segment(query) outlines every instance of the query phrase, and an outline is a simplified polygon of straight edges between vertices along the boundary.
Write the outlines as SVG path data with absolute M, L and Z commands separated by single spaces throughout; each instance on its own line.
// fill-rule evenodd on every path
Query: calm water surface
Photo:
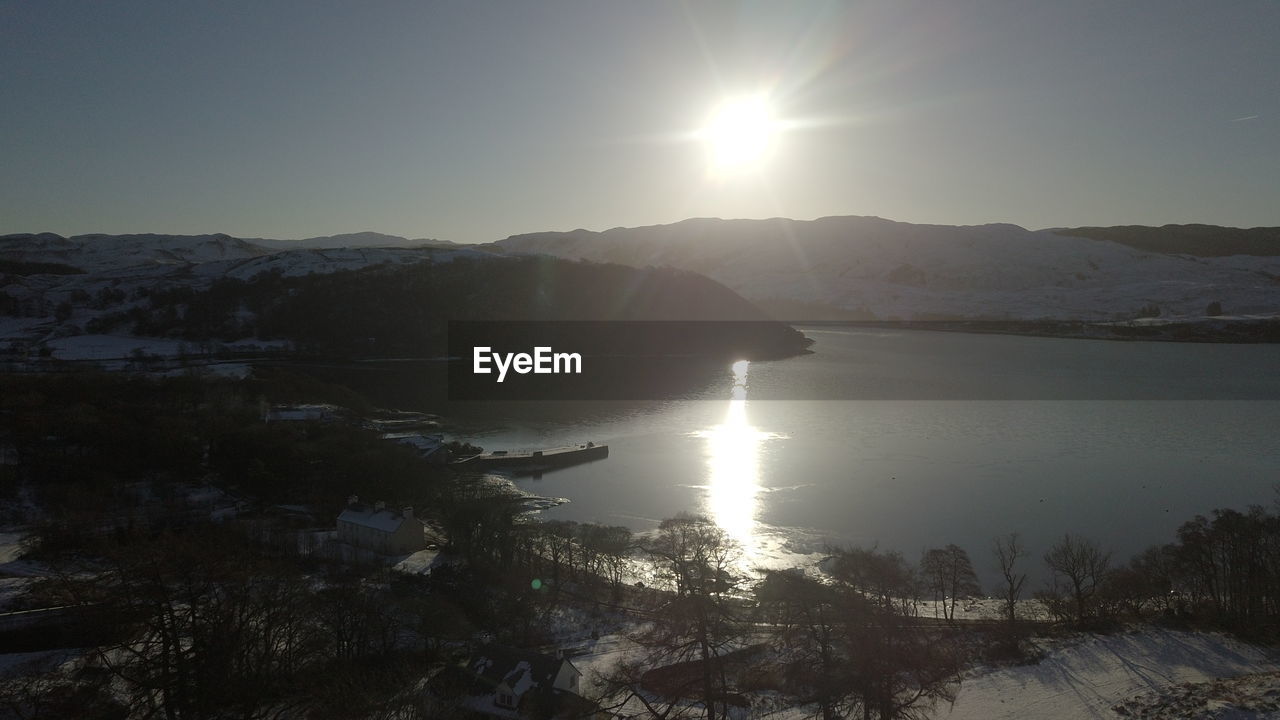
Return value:
M 953 542 L 967 548 L 985 581 L 994 575 L 989 549 L 993 536 L 1018 530 L 1036 559 L 1064 532 L 1082 533 L 1113 549 L 1121 560 L 1151 544 L 1171 541 L 1178 524 L 1214 508 L 1272 504 L 1280 477 L 1280 396 L 1280 346 L 1114 342 L 928 332 L 804 328 L 815 341 L 813 355 L 774 362 L 736 364 L 697 400 L 610 406 L 584 403 L 517 408 L 498 420 L 499 429 L 475 429 L 463 437 L 493 449 L 596 441 L 610 444 L 609 459 L 514 482 L 530 494 L 565 500 L 545 517 L 626 525 L 641 532 L 682 511 L 704 512 L 742 543 L 753 563 L 776 566 L 795 562 L 833 542 L 898 550 L 914 561 L 925 548 Z

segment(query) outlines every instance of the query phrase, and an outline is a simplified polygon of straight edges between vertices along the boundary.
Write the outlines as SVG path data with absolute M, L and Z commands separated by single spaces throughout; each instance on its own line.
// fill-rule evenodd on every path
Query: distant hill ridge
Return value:
M 125 273 L 131 277 L 180 269 L 205 282 L 222 275 L 246 279 L 270 270 L 294 276 L 384 264 L 399 265 L 463 255 L 541 255 L 637 267 L 666 266 L 709 276 L 779 317 L 791 319 L 981 320 L 1112 320 L 1154 316 L 1280 315 L 1280 228 L 1243 229 L 1204 225 L 1089 227 L 1033 231 L 1007 223 L 961 226 L 914 224 L 868 216 L 834 216 L 805 221 L 777 218 L 762 220 L 694 218 L 667 225 L 522 234 L 484 245 L 463 245 L 368 232 L 289 240 L 233 237 L 229 235 L 95 234 L 66 238 L 49 232 L 0 236 L 0 259 L 10 277 L 75 273 Z M 10 294 L 23 299 L 44 291 L 26 281 Z
M 1280 256 L 1280 226 L 1247 228 L 1202 224 L 1167 224 L 1159 227 L 1138 225 L 1063 227 L 1046 229 L 1041 231 L 1060 235 L 1110 241 L 1148 252 L 1191 255 L 1199 257 L 1220 257 L 1234 255 Z M 657 231 L 664 229 L 686 228 L 708 231 L 718 225 L 723 228 L 765 223 L 786 224 L 859 222 L 865 224 L 906 225 L 922 228 L 1007 228 L 1025 232 L 1035 232 L 1012 223 L 990 223 L 968 226 L 904 223 L 875 216 L 824 216 L 811 221 L 799 221 L 786 218 L 748 219 L 691 218 L 673 223 L 631 228 L 617 227 L 604 231 L 593 231 L 580 228 L 569 231 L 543 231 L 513 235 L 498 244 L 559 236 L 582 238 L 604 233 Z
M 804 221 L 776 218 L 761 220 L 692 219 L 667 225 L 515 235 L 486 247 L 510 254 L 537 254 L 638 266 L 669 266 L 706 274 L 780 316 L 792 319 L 845 318 L 892 320 L 974 319 L 995 320 L 1113 320 L 1155 315 L 1187 317 L 1228 314 L 1280 314 L 1280 245 L 1277 228 L 1236 229 L 1207 226 L 1039 230 L 999 223 L 968 226 L 914 224 L 863 216 L 836 216 Z
M 364 234 L 319 239 L 316 245 L 341 244 L 339 249 L 296 247 L 275 248 L 226 235 L 170 236 L 149 234 L 61 236 L 45 233 L 0 237 L 0 361 L 50 356 L 56 359 L 78 359 L 101 353 L 82 349 L 103 346 L 112 354 L 139 337 L 174 343 L 266 343 L 274 348 L 335 357 L 441 357 L 447 354 L 448 321 L 748 320 L 752 325 L 727 324 L 729 334 L 710 337 L 673 328 L 662 331 L 652 346 L 687 350 L 694 341 L 748 358 L 802 353 L 805 339 L 729 289 L 705 276 L 672 268 L 638 268 L 616 264 L 587 264 L 546 257 L 514 257 L 463 246 L 382 247 L 387 236 Z M 83 345 L 76 337 L 94 336 Z M 377 246 L 351 247 L 364 241 Z
M 411 240 L 402 237 L 369 232 L 292 240 L 236 237 L 222 233 L 193 235 L 139 234 L 88 234 L 65 237 L 52 233 L 23 233 L 0 236 L 0 261 L 22 264 L 30 268 L 42 265 L 63 265 L 89 272 L 172 265 L 197 266 L 214 262 L 245 262 L 261 260 L 260 267 L 289 265 L 287 272 L 314 270 L 329 271 L 339 264 L 349 268 L 372 263 L 403 260 L 401 253 L 466 248 L 452 243 L 427 239 Z M 345 252 L 345 256 L 325 255 L 326 251 Z
M 1245 229 L 1212 225 L 1194 224 L 1180 225 L 1170 224 L 1159 227 L 1133 225 L 1104 227 L 1058 228 L 1051 231 L 1059 234 L 1114 242 L 1150 252 L 1191 255 L 1201 257 L 1220 257 L 1233 255 L 1280 256 L 1280 227 L 1261 227 Z
M 224 233 L 198 234 L 192 235 L 155 233 L 119 234 L 92 233 L 65 237 L 51 232 L 31 233 L 16 233 L 0 236 L 0 241 L 19 240 L 31 240 L 44 243 L 54 243 L 73 244 L 86 241 L 107 240 L 165 241 L 176 242 L 233 241 L 246 243 L 266 248 L 306 248 L 313 249 L 371 247 L 389 247 L 458 246 L 454 242 L 427 238 L 409 239 L 404 237 L 369 231 L 296 239 L 240 238 Z

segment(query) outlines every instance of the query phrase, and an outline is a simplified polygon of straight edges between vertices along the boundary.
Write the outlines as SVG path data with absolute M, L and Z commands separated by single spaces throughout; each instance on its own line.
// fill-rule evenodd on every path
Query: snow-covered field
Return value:
M 87 334 L 55 338 L 44 343 L 51 349 L 54 358 L 65 360 L 129 360 L 139 353 L 147 357 L 175 358 L 199 353 L 199 347 L 195 344 L 172 339 L 113 334 Z M 240 342 L 228 343 L 216 343 L 217 351 L 238 352 L 249 352 L 277 351 L 289 348 L 289 343 L 283 340 L 263 341 L 249 339 Z
M 976 671 L 964 679 L 953 707 L 940 707 L 936 717 L 952 720 L 1044 719 L 1111 718 L 1122 717 L 1111 708 L 1142 693 L 1163 694 L 1181 684 L 1280 670 L 1276 656 L 1264 649 L 1220 634 L 1183 632 L 1147 627 L 1139 631 L 1105 636 L 1092 635 L 1050 648 L 1044 658 L 1037 664 Z M 1173 712 L 1155 717 L 1196 717 Z
M 166 357 L 178 356 L 180 341 L 160 338 L 148 338 L 120 335 L 77 335 L 50 340 L 45 344 L 52 349 L 53 357 L 60 359 L 98 360 L 117 359 L 126 359 L 136 352 L 140 352 L 148 356 L 155 355 Z
M 1144 693 L 1113 708 L 1119 716 L 1144 720 L 1162 720 L 1166 718 L 1198 718 L 1204 720 L 1218 720 L 1273 719 L 1280 718 L 1280 672 L 1264 672 L 1226 679 L 1197 683 L 1185 683 L 1160 692 Z
M 1280 654 L 1218 633 L 1185 632 L 1145 626 L 1136 630 L 1112 635 L 1085 635 L 1068 639 L 1038 641 L 1044 657 L 1036 664 L 975 668 L 965 675 L 954 704 L 937 706 L 933 716 L 941 720 L 1020 720 L 1136 717 L 1149 719 L 1200 718 L 1280 718 Z M 611 671 L 620 660 L 638 657 L 639 649 L 622 633 L 613 632 L 591 639 L 578 637 L 569 645 L 578 651 L 571 660 L 587 681 Z M 791 708 L 759 716 L 788 720 L 812 717 L 811 709 Z M 752 702 L 761 711 L 761 698 Z

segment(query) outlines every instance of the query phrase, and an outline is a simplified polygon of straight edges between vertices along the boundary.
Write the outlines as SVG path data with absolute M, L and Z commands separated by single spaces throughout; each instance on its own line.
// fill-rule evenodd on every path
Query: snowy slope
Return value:
M 429 260 L 436 263 L 448 262 L 461 254 L 479 258 L 492 257 L 491 254 L 467 249 L 457 250 L 445 250 L 402 248 L 340 248 L 336 249 L 292 249 L 246 259 L 227 260 L 204 263 L 190 269 L 194 276 L 210 279 L 223 276 L 246 280 L 260 273 L 277 271 L 288 277 L 355 269 L 384 264 L 405 265 Z
M 782 300 L 822 305 L 871 314 L 881 319 L 909 319 L 933 316 L 1034 319 L 1109 319 L 1130 315 L 1153 303 L 1167 315 L 1202 315 L 1209 302 L 1218 301 L 1228 313 L 1259 314 L 1280 313 L 1280 257 L 1197 258 L 1144 252 L 1116 243 L 1028 230 L 1009 224 L 970 226 L 913 225 L 871 217 L 830 217 L 812 221 L 694 219 L 663 226 L 517 235 L 494 244 L 505 253 L 537 253 L 642 266 L 667 265 L 704 273 L 756 301 Z
M 1159 693 L 1177 685 L 1280 669 L 1271 655 L 1263 649 L 1219 634 L 1181 632 L 1150 628 L 1139 632 L 1114 635 L 1089 635 L 1077 643 L 1052 650 L 1039 663 L 978 672 L 964 679 L 953 707 L 940 707 L 935 717 L 948 720 L 988 720 L 1038 718 L 1046 720 L 1120 717 L 1111 707 L 1141 693 Z
M 54 357 L 88 359 L 122 356 L 116 350 L 140 347 L 160 355 L 174 355 L 176 344 L 156 339 L 116 338 L 104 344 L 104 335 L 87 334 L 92 320 L 101 316 L 149 306 L 146 296 L 151 290 L 176 287 L 206 288 L 219 278 L 248 280 L 261 273 L 276 272 L 288 277 L 336 272 L 381 265 L 404 265 L 424 262 L 447 263 L 459 257 L 492 258 L 493 254 L 462 247 L 366 247 L 270 249 L 257 242 L 221 235 L 183 236 L 143 235 L 87 235 L 68 238 L 47 234 L 0 236 L 0 259 L 32 263 L 56 263 L 82 269 L 82 274 L 0 274 L 0 291 L 24 308 L 19 315 L 0 315 L 0 345 L 29 346 L 37 344 L 53 350 Z M 62 304 L 70 305 L 70 316 L 58 320 L 54 310 Z
M 235 238 L 224 234 L 191 236 L 159 235 L 84 235 L 67 238 L 48 233 L 0 236 L 0 259 L 25 262 L 56 263 L 78 268 L 93 276 L 90 281 L 177 277 L 187 272 L 198 278 L 213 278 L 222 273 L 245 280 L 260 272 L 278 270 L 289 276 L 350 269 L 386 263 L 405 264 L 431 258 L 438 262 L 447 261 L 460 252 L 487 258 L 487 253 L 427 240 L 415 241 L 374 233 L 366 233 L 291 241 Z M 66 283 L 69 276 L 38 275 L 23 278 L 19 281 L 52 287 Z
M 1280 670 L 1273 652 L 1221 634 L 1173 631 L 1147 625 L 1134 632 L 1110 635 L 1085 635 L 1070 640 L 1048 641 L 1044 657 L 1035 664 L 1001 667 L 979 667 L 965 674 L 953 704 L 938 704 L 931 716 L 939 720 L 1074 720 L 1088 718 L 1113 720 L 1122 716 L 1112 709 L 1121 704 L 1136 705 L 1135 699 L 1162 697 L 1181 690 L 1184 683 L 1196 683 Z M 571 641 L 584 652 L 572 659 L 590 682 L 598 674 L 608 674 L 619 661 L 637 659 L 643 652 L 624 634 L 611 634 L 594 641 L 575 638 Z M 798 720 L 815 717 L 816 706 L 786 708 L 768 716 L 780 720 Z M 1147 717 L 1174 718 L 1201 717 L 1197 714 L 1176 711 Z M 763 708 L 764 698 L 753 696 L 753 708 Z M 1249 714 L 1229 717 L 1256 717 Z
M 46 262 L 66 264 L 89 272 L 97 272 L 132 267 L 189 265 L 217 260 L 250 258 L 266 254 L 268 250 L 249 241 L 222 234 L 189 236 L 148 234 L 128 235 L 83 235 L 67 238 L 47 233 L 36 235 L 12 235 L 0 237 L 0 258 L 28 262 Z
M 254 240 L 257 244 L 276 249 L 298 249 L 303 248 L 316 249 L 383 247 L 451 247 L 456 245 L 451 242 L 425 238 L 414 239 L 374 232 L 360 232 L 293 240 Z

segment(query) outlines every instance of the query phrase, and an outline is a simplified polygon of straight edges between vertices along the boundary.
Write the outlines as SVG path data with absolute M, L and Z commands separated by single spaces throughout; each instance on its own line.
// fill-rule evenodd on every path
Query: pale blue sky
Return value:
M 1280 2 L 901 0 L 859 3 L 561 2 L 70 2 L 0 2 L 0 231 L 212 233 L 288 238 L 366 230 L 467 242 L 492 241 L 519 232 L 657 224 L 693 217 L 813 217 L 852 214 L 945 224 L 1011 222 L 1030 227 L 1201 222 L 1241 226 L 1280 225 Z M 772 161 L 755 175 L 709 178 L 704 147 L 686 138 L 722 96 L 768 89 L 781 117 L 800 125 L 780 138 Z

